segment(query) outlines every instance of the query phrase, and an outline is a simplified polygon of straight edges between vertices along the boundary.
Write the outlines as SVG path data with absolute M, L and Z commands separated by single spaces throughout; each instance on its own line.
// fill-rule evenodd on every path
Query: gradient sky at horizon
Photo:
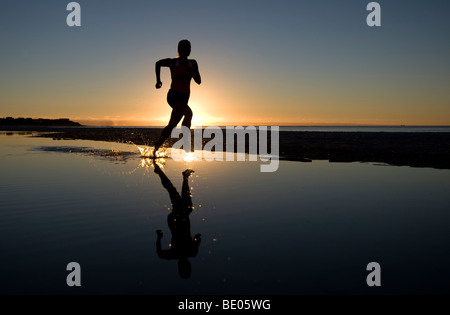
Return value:
M 161 90 L 155 90 L 154 63 L 161 58 L 176 57 L 176 46 L 179 40 L 186 38 L 192 42 L 192 57 L 198 61 L 203 82 L 199 87 L 193 81 L 190 104 L 194 112 L 194 124 L 311 124 L 450 125 L 450 2 L 443 0 L 419 1 L 378 1 L 382 8 L 382 27 L 370 28 L 366 23 L 368 0 L 248 1 L 185 1 L 113 0 L 78 1 L 82 8 L 81 28 L 66 26 L 66 6 L 70 1 L 53 0 L 45 1 L 0 0 L 0 116 L 57 118 L 62 117 L 93 124 L 162 125 L 168 120 L 170 109 L 165 100 L 170 81 L 169 69 L 163 69 Z

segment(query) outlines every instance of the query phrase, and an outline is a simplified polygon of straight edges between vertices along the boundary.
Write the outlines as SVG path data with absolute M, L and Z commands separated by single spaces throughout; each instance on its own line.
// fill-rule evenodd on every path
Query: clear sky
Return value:
M 165 101 L 170 82 L 169 69 L 162 69 L 163 88 L 155 90 L 154 63 L 159 59 L 177 56 L 176 46 L 179 40 L 186 38 L 192 42 L 191 58 L 198 60 L 203 82 L 199 87 L 193 82 L 190 104 L 194 112 L 194 124 L 298 124 L 450 125 L 450 0 L 415 1 L 411 0 L 377 1 L 381 6 L 381 27 L 368 27 L 366 23 L 368 0 L 229 0 L 225 1 L 131 0 L 81 0 L 81 27 L 68 27 L 66 5 L 71 1 L 53 0 L 0 0 L 0 117 L 68 118 L 88 124 L 165 125 L 171 110 Z

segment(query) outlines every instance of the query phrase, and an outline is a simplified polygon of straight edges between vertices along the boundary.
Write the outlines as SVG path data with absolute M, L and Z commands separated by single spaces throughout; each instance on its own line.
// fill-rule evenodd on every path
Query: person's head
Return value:
M 179 57 L 187 57 L 190 55 L 191 49 L 191 45 L 189 41 L 185 39 L 183 40 L 181 40 L 178 44 L 178 53 Z

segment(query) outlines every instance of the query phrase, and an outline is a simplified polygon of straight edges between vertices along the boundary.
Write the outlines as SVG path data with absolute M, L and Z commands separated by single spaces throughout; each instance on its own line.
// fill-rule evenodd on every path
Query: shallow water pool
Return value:
M 450 171 L 425 168 L 398 167 L 363 163 L 330 163 L 322 160 L 309 163 L 281 161 L 277 172 L 260 173 L 260 162 L 176 161 L 169 156 L 156 162 L 141 157 L 136 146 L 117 143 L 39 138 L 35 134 L 2 132 L 0 136 L 0 247 L 1 258 L 0 293 L 9 294 L 220 294 L 403 294 L 450 292 L 450 194 Z M 381 267 L 381 287 L 369 287 L 366 282 L 368 262 L 378 262 Z M 81 287 L 67 287 L 68 262 L 78 262 L 81 267 Z M 183 181 L 182 172 L 188 169 L 195 171 Z M 161 230 L 160 249 L 158 243 L 157 230 Z

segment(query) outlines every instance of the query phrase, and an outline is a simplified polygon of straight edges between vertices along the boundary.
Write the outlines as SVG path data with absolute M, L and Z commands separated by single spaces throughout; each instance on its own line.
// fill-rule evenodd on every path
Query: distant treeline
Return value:
M 28 118 L 24 118 L 20 117 L 20 118 L 7 117 L 5 118 L 0 118 L 0 125 L 23 126 L 82 126 L 78 122 L 74 122 L 67 118 L 51 119 L 37 118 L 39 119 Z

